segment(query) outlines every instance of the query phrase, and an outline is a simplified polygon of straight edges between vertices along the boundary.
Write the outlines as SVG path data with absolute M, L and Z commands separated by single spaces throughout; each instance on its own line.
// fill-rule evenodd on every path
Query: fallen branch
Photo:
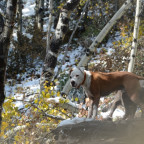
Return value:
M 38 108 L 36 105 L 32 104 L 31 105 L 36 108 L 42 112 L 44 116 L 57 120 L 65 120 L 65 119 L 59 116 L 56 116 L 48 114 L 44 111 L 43 110 Z
M 75 104 L 69 101 L 69 102 L 60 103 L 62 102 L 60 101 L 64 101 L 67 100 L 61 97 L 56 97 L 58 98 L 51 98 L 45 99 L 45 102 L 53 104 L 56 104 L 58 106 L 64 108 L 62 109 L 67 109 L 68 110 L 72 113 L 78 113 L 80 109 L 80 105 L 79 104 Z

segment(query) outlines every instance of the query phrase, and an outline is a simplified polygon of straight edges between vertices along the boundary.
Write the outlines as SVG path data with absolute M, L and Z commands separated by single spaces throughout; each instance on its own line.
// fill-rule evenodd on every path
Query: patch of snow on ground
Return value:
M 25 2 L 24 7 L 22 10 L 23 16 L 24 17 L 35 15 L 35 7 L 36 3 L 35 5 L 35 0 L 25 0 L 26 4 Z
M 18 74 L 17 75 L 18 80 L 20 78 L 22 79 L 20 83 L 19 84 L 16 80 L 10 79 L 8 79 L 6 84 L 5 85 L 5 91 L 6 97 L 9 97 L 10 96 L 17 100 L 15 103 L 16 107 L 20 108 L 19 109 L 23 108 L 23 102 L 20 101 L 24 99 L 22 98 L 25 98 L 25 101 L 29 101 L 32 97 L 33 99 L 36 93 L 37 94 L 39 92 L 40 88 L 40 78 L 34 78 L 28 77 L 29 72 L 30 74 L 31 69 L 28 69 L 30 70 L 26 70 L 28 71 L 22 75 Z M 41 67 L 40 69 L 41 62 L 37 62 L 37 64 L 35 68 L 36 72 L 35 74 L 39 74 L 40 76 L 42 69 Z
M 76 117 L 72 119 L 68 119 L 61 121 L 58 126 L 58 127 L 62 126 L 75 124 L 87 121 L 93 121 L 93 119 L 83 118 L 85 117 L 81 118 Z M 120 110 L 121 109 L 116 109 L 113 115 L 113 119 L 119 118 L 123 118 L 124 114 L 124 111 Z M 109 113 L 110 112 L 104 112 L 100 114 L 104 117 L 102 118 L 107 118 L 107 117 Z
M 79 123 L 87 121 L 93 121 L 93 119 L 81 118 L 76 117 L 72 119 L 68 119 L 61 121 L 58 126 L 58 127 L 66 125 L 70 125 Z
M 71 66 L 76 65 L 77 61 L 78 60 L 79 62 L 78 58 L 79 60 L 83 54 L 84 48 L 81 46 L 79 46 L 73 50 L 68 51 L 67 55 L 69 58 L 69 62 L 65 62 L 62 66 L 62 68 L 61 66 L 62 71 L 66 70 L 67 67 Z M 62 61 L 64 57 L 64 53 L 60 53 L 62 54 L 59 54 L 57 61 L 61 62 Z M 57 72 L 58 68 L 56 67 L 54 71 L 55 72 Z M 66 48 L 66 45 L 65 46 Z
M 118 117 L 123 118 L 125 113 L 124 111 L 120 109 L 116 109 L 113 114 L 113 117 L 114 119 Z
M 119 118 L 123 118 L 125 113 L 124 111 L 118 108 L 114 111 L 112 118 L 115 119 Z M 104 119 L 107 118 L 110 112 L 110 111 L 106 112 L 101 112 L 101 115 Z

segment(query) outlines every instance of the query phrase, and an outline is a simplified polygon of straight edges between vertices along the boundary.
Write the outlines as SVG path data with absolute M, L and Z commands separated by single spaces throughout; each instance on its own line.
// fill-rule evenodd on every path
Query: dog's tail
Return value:
M 138 76 L 136 77 L 140 80 L 144 80 L 144 77 L 140 76 Z

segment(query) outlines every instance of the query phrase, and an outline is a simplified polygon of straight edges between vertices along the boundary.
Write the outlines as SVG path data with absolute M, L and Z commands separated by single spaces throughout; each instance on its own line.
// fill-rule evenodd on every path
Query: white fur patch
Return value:
M 91 80 L 91 75 L 90 71 L 83 70 L 86 72 L 86 80 L 83 86 L 82 84 L 82 88 L 83 87 L 85 92 L 88 98 L 89 97 L 93 97 L 92 93 L 90 92 Z
M 89 87 L 91 83 L 91 75 L 90 71 L 88 71 L 84 70 L 85 73 L 86 71 L 86 83 L 87 87 Z

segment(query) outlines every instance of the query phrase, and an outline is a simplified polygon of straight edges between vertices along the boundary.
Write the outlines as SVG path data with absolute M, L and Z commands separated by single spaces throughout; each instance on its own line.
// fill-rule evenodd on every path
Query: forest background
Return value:
M 114 0 L 72 0 L 72 5 L 70 5 L 71 1 L 61 0 L 6 0 L 0 0 L 0 32 L 1 36 L 0 45 L 0 80 L 1 111 L 3 106 L 1 130 L 1 143 L 32 143 L 30 142 L 40 143 L 45 139 L 51 139 L 48 134 L 51 130 L 56 128 L 60 122 L 69 118 L 76 117 L 79 111 L 79 103 L 83 102 L 84 96 L 83 90 L 81 88 L 78 90 L 72 89 L 64 94 L 65 86 L 69 78 L 69 71 L 72 67 L 79 66 L 84 55 L 89 56 L 88 63 L 82 65 L 86 69 L 94 71 L 110 72 L 115 71 L 127 71 L 130 58 L 130 54 L 132 47 L 135 16 L 136 8 L 136 1 Z M 140 24 L 137 42 L 137 52 L 135 56 L 135 60 L 134 73 L 138 75 L 144 76 L 144 10 L 144 3 L 142 0 L 139 18 L 140 18 Z M 92 51 L 88 50 L 91 45 L 99 35 L 100 32 L 121 7 L 123 5 L 129 3 L 128 8 L 122 16 L 116 20 L 116 25 L 109 24 L 113 27 L 108 32 L 104 31 L 103 35 L 107 34 L 101 41 L 97 41 Z M 105 105 L 113 101 L 113 95 L 111 95 L 106 98 L 101 99 L 99 113 L 99 119 L 104 119 L 101 110 Z M 114 121 L 123 115 L 123 109 L 121 109 L 114 115 Z

